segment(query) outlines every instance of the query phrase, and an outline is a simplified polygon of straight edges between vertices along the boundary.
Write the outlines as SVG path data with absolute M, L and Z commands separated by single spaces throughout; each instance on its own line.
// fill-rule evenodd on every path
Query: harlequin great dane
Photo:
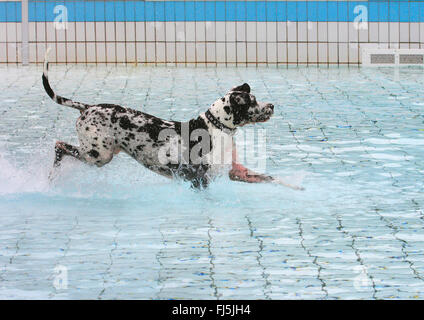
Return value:
M 170 178 L 179 177 L 190 182 L 194 188 L 203 188 L 226 167 L 231 180 L 249 182 L 274 182 L 296 189 L 302 189 L 278 179 L 251 171 L 237 161 L 237 155 L 233 137 L 238 127 L 248 124 L 267 121 L 273 115 L 274 107 L 271 103 L 259 103 L 251 93 L 249 85 L 245 84 L 232 88 L 226 95 L 213 103 L 206 112 L 187 122 L 167 121 L 146 113 L 113 104 L 101 104 L 91 105 L 73 101 L 55 94 L 50 86 L 48 79 L 47 52 L 42 77 L 44 89 L 52 100 L 59 104 L 80 110 L 80 116 L 75 123 L 80 145 L 75 146 L 57 140 L 55 147 L 55 156 L 53 169 L 50 175 L 51 180 L 55 176 L 56 170 L 65 156 L 71 156 L 85 163 L 100 167 L 110 162 L 115 154 L 123 151 L 152 171 Z M 222 161 L 221 155 L 230 153 L 230 161 Z

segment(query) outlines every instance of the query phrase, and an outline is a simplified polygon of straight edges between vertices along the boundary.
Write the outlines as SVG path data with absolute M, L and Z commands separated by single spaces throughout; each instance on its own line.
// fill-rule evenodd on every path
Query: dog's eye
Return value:
M 236 103 L 239 104 L 245 104 L 245 100 L 239 96 L 238 95 L 235 99 Z
M 245 93 L 233 93 L 230 97 L 230 104 L 233 106 L 243 106 L 250 105 L 251 102 L 250 95 Z

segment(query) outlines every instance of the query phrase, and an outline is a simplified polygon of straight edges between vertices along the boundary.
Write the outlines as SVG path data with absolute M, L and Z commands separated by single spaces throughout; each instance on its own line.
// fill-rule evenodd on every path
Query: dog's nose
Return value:
M 266 105 L 272 110 L 274 110 L 274 106 L 275 105 L 271 104 Z

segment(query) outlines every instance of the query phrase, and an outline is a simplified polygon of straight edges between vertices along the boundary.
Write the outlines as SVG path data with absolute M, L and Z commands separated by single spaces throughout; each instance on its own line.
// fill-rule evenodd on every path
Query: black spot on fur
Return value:
M 188 123 L 189 128 L 189 137 L 191 137 L 191 133 L 195 130 L 200 129 L 204 130 L 208 133 L 208 127 L 204 119 L 200 117 L 198 117 L 198 118 L 190 120 Z M 181 141 L 180 143 L 184 145 L 188 145 L 190 154 L 191 154 L 191 152 L 192 148 L 202 141 L 202 136 L 198 136 L 197 140 L 191 140 L 187 143 L 186 141 Z M 175 132 L 183 138 L 181 130 L 183 124 L 180 122 L 175 122 Z M 197 156 L 201 157 L 213 149 L 211 138 L 209 142 L 210 144 L 210 149 L 208 150 L 199 150 L 203 153 Z M 187 125 L 187 123 L 184 123 L 184 125 Z
M 98 158 L 99 156 L 99 152 L 93 149 L 88 152 L 89 156 L 93 157 L 94 158 Z
M 230 102 L 232 109 L 233 118 L 233 122 L 236 126 L 237 125 L 249 119 L 249 115 L 248 110 L 251 103 L 250 95 L 247 93 L 244 92 L 240 93 L 232 93 L 230 96 Z M 240 104 L 239 103 L 239 102 L 244 102 Z
M 101 105 L 97 105 L 103 108 L 109 108 L 112 110 L 113 110 L 111 114 L 111 118 L 110 118 L 112 123 L 116 123 L 118 121 L 119 115 L 120 114 L 124 113 L 128 110 L 118 105 L 107 104 L 103 104 Z
M 162 130 L 167 128 L 171 128 L 172 126 L 171 124 L 163 121 L 163 120 L 148 114 L 143 114 L 146 119 L 147 120 L 145 124 L 139 127 L 138 128 L 137 132 L 143 132 L 148 134 L 150 138 L 145 141 L 156 141 L 159 139 L 159 135 Z
M 250 105 L 251 103 L 250 95 L 247 93 L 232 93 L 230 96 L 230 103 L 232 106 L 235 105 Z M 243 103 L 238 103 L 241 102 Z
M 124 115 L 126 116 L 121 117 L 119 123 L 120 127 L 125 130 L 130 130 L 139 128 L 138 127 L 138 126 L 134 124 L 129 120 L 128 116 Z

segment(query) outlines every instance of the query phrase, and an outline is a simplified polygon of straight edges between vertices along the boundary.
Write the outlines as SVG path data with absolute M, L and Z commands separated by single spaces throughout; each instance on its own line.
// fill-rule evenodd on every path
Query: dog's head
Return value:
M 233 88 L 223 97 L 219 99 L 212 105 L 210 109 L 214 116 L 223 124 L 230 128 L 234 128 L 251 123 L 264 122 L 270 119 L 274 111 L 274 106 L 270 103 L 257 102 L 256 97 L 250 93 L 250 87 L 246 82 L 244 84 Z

